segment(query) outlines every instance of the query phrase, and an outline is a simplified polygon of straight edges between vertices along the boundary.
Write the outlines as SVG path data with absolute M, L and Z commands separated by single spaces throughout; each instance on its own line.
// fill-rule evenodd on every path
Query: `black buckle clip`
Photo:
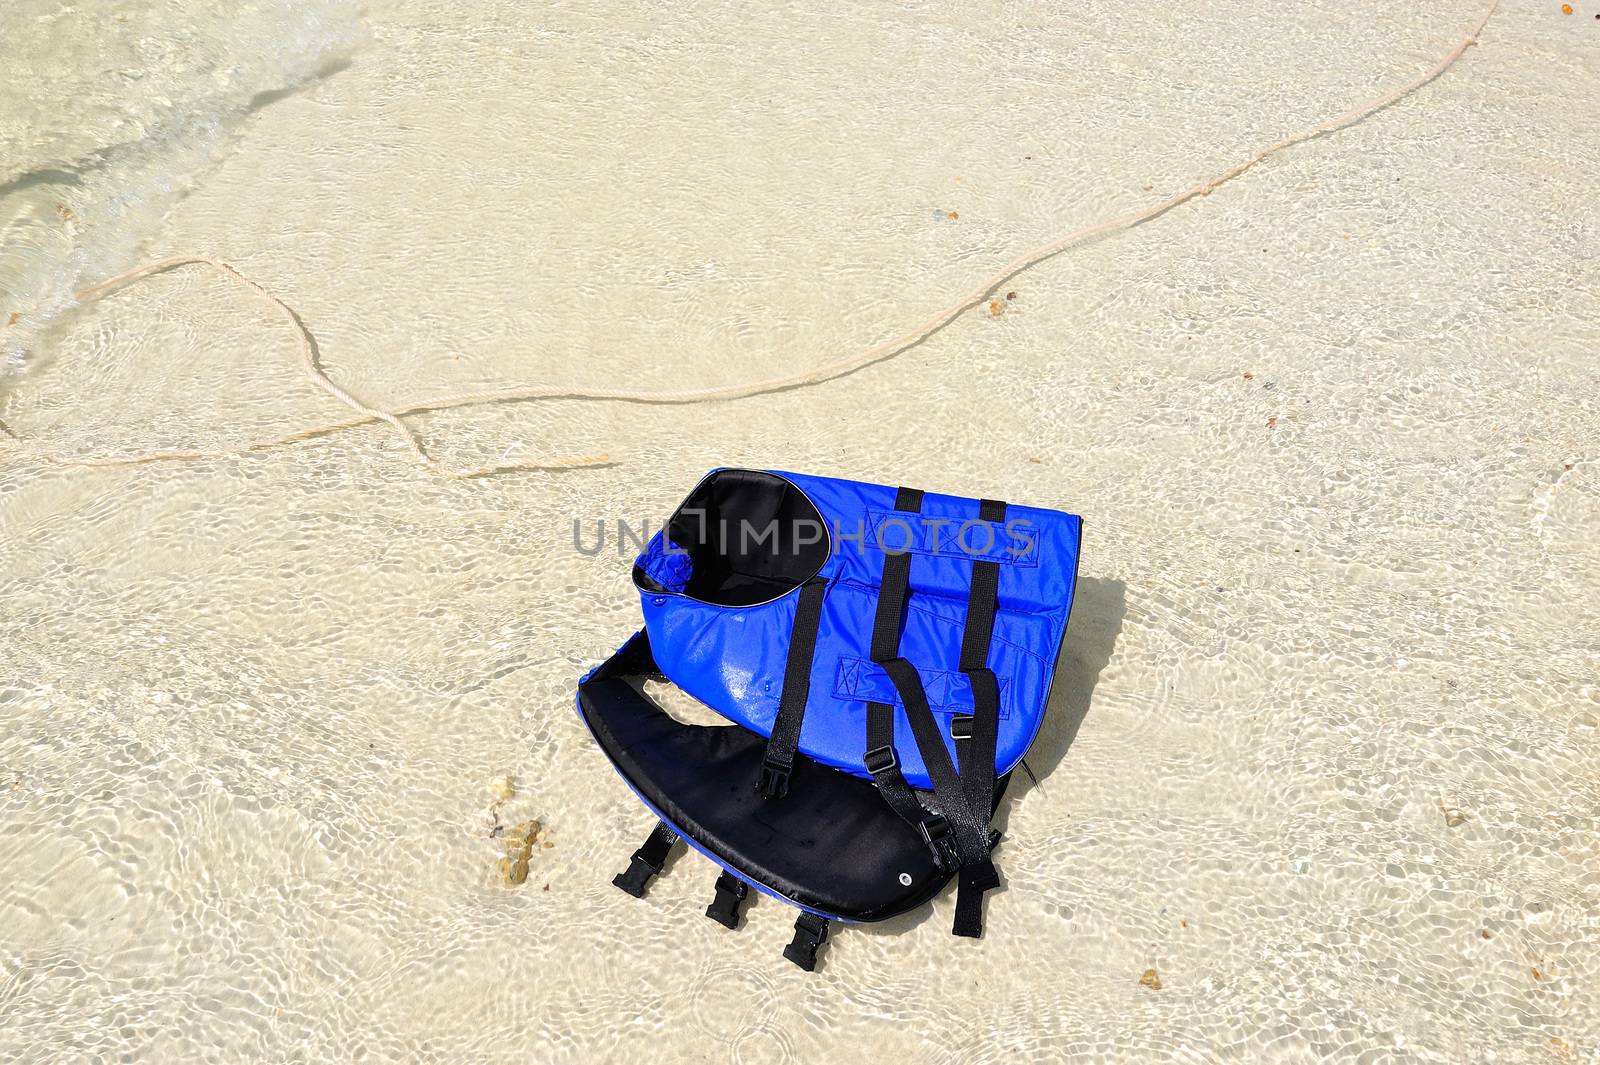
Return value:
M 660 872 L 660 866 L 651 864 L 647 859 L 636 853 L 632 858 L 628 869 L 614 877 L 613 884 L 633 897 L 643 898 L 649 881 Z
M 795 934 L 793 940 L 783 951 L 783 956 L 807 972 L 815 971 L 818 950 L 828 938 L 829 923 L 827 919 L 811 913 L 804 913 L 795 921 Z
M 757 785 L 758 792 L 764 797 L 770 799 L 782 798 L 788 793 L 790 776 L 793 766 L 776 760 L 769 756 L 764 762 L 761 777 Z
M 918 829 L 925 843 L 933 854 L 938 868 L 942 871 L 949 872 L 959 867 L 959 855 L 954 844 L 953 829 L 946 818 L 939 814 L 932 814 L 918 823 Z
M 972 739 L 974 715 L 953 715 L 950 722 L 950 734 L 952 739 L 957 741 L 968 740 Z
M 866 752 L 863 758 L 863 764 L 869 773 L 875 777 L 883 773 L 895 769 L 899 764 L 895 750 L 892 744 L 888 744 L 881 747 L 875 748 Z
M 661 871 L 672 846 L 676 844 L 679 837 L 662 825 L 632 856 L 628 869 L 614 877 L 613 884 L 633 897 L 643 898 L 650 880 Z
M 705 912 L 707 916 L 730 929 L 737 929 L 740 917 L 740 907 L 748 894 L 748 884 L 729 873 L 723 872 L 716 882 L 714 899 Z

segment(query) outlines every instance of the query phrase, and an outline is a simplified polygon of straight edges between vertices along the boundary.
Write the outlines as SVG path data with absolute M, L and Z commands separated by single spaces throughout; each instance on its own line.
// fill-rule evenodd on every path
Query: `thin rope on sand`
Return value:
M 1425 86 L 1447 70 L 1478 37 L 1500 2 L 1493 0 L 1460 40 L 1426 72 L 1397 88 L 1305 130 L 1283 138 L 1223 172 L 1151 206 L 1073 231 L 1018 256 L 974 287 L 967 296 L 934 313 L 905 332 L 857 354 L 793 375 L 736 385 L 672 391 L 645 391 L 577 388 L 551 385 L 526 386 L 444 395 L 387 411 L 367 404 L 330 379 L 319 366 L 310 333 L 290 307 L 224 261 L 204 256 L 177 256 L 124 272 L 77 293 L 79 301 L 95 298 L 112 289 L 184 265 L 207 264 L 271 304 L 293 328 L 299 341 L 299 367 L 311 383 L 352 410 L 350 417 L 223 450 L 161 450 L 105 457 L 66 456 L 28 442 L 0 422 L 0 429 L 25 454 L 50 463 L 73 467 L 108 467 L 172 460 L 234 456 L 380 420 L 397 430 L 420 463 L 434 473 L 457 479 L 513 470 L 556 469 L 596 465 L 609 461 L 607 454 L 473 467 L 454 467 L 436 460 L 425 451 L 415 431 L 401 419 L 406 415 L 478 404 L 545 399 L 571 399 L 671 405 L 735 399 L 822 383 L 898 355 L 929 337 L 962 313 L 982 303 L 1013 276 L 1077 244 L 1113 232 L 1130 229 L 1211 192 L 1287 148 L 1358 122 Z

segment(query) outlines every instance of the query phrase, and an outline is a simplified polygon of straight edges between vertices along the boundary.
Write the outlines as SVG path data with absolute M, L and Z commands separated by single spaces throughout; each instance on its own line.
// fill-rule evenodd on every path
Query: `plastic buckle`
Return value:
M 953 715 L 950 722 L 950 734 L 952 739 L 957 741 L 968 740 L 972 739 L 974 715 Z
M 933 814 L 918 823 L 918 829 L 925 843 L 933 854 L 938 868 L 942 871 L 949 872 L 959 867 L 959 857 L 954 844 L 953 831 L 947 819 L 941 814 Z
M 628 869 L 614 877 L 613 884 L 625 892 L 637 898 L 643 898 L 649 881 L 662 870 L 673 846 L 678 842 L 679 836 L 662 822 L 646 841 L 633 854 Z
M 893 744 L 889 744 L 867 751 L 863 758 L 863 766 L 874 777 L 897 768 L 899 763 Z
M 769 757 L 764 762 L 761 777 L 757 786 L 758 792 L 764 797 L 770 799 L 782 798 L 788 793 L 790 775 L 792 771 L 792 763 L 786 764 Z
M 807 972 L 815 971 L 818 950 L 828 939 L 829 921 L 825 918 L 809 913 L 804 913 L 795 921 L 795 934 L 793 940 L 783 951 L 783 956 Z
M 614 878 L 613 884 L 633 897 L 643 898 L 649 881 L 660 872 L 661 866 L 655 865 L 636 852 L 628 869 Z
M 740 917 L 740 907 L 748 894 L 748 884 L 725 871 L 718 879 L 715 886 L 715 897 L 705 912 L 707 916 L 730 929 L 737 929 Z

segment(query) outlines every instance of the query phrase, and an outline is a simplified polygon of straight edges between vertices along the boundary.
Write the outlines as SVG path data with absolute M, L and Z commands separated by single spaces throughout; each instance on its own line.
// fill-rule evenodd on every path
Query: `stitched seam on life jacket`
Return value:
M 1020 556 L 1012 554 L 1005 546 L 1011 538 L 1005 524 L 971 519 L 970 524 L 990 526 L 992 536 L 986 552 L 968 551 L 959 539 L 960 530 L 969 522 L 954 518 L 945 519 L 938 516 L 868 509 L 863 545 L 880 550 L 885 547 L 927 556 L 993 562 L 1003 565 L 1038 568 L 1040 559 L 1039 526 L 1029 523 L 1034 536 L 1026 553 Z M 891 520 L 901 527 L 880 535 L 880 527 Z M 932 537 L 936 543 L 931 547 L 924 542 L 924 537 Z M 907 533 L 912 534 L 913 542 L 906 546 Z M 940 524 L 929 524 L 926 519 L 931 517 Z M 940 540 L 950 541 L 940 547 Z
M 883 669 L 868 659 L 841 655 L 836 669 L 834 694 L 845 698 L 899 705 L 901 701 Z M 946 714 L 970 713 L 973 709 L 973 700 L 953 701 L 947 696 L 936 701 L 934 693 L 956 682 L 970 692 L 966 679 L 960 671 L 938 670 L 919 670 L 931 710 Z M 1011 713 L 1005 702 L 1005 695 L 1012 678 L 1005 678 L 1000 682 L 1001 704 L 998 711 L 1000 719 L 1010 719 Z M 883 677 L 886 685 L 864 692 L 863 688 L 869 678 Z

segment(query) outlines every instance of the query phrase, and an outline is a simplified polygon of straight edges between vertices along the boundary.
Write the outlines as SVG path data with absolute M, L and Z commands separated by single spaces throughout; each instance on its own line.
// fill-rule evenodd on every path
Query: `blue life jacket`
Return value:
M 638 557 L 633 571 L 645 618 L 645 630 L 579 685 L 579 711 L 614 765 L 663 821 L 617 884 L 639 895 L 672 842 L 682 837 L 727 869 L 709 915 L 732 927 L 747 885 L 806 909 L 787 955 L 809 969 L 830 919 L 876 920 L 921 903 L 959 873 L 956 934 L 980 934 L 982 893 L 996 885 L 989 820 L 1005 781 L 1039 732 L 1070 610 L 1078 563 L 1081 518 L 1055 511 L 791 473 L 719 468 L 703 478 Z M 734 723 L 722 728 L 683 725 L 661 711 L 638 688 L 646 676 L 663 677 Z
M 973 690 L 960 661 L 975 560 L 990 563 L 997 578 L 996 603 L 985 663 L 999 679 L 1000 700 L 995 772 L 1004 775 L 1019 762 L 1039 729 L 1067 620 L 1076 573 L 1081 518 L 1055 511 L 1008 505 L 1002 521 L 982 521 L 979 500 L 925 493 L 915 514 L 894 509 L 896 488 L 788 473 L 718 470 L 707 476 L 639 556 L 634 570 L 651 647 L 663 674 L 706 706 L 765 736 L 773 732 L 803 586 L 813 579 L 828 583 L 815 632 L 798 750 L 824 764 L 866 777 L 866 708 L 871 701 L 896 705 L 896 734 L 910 736 L 904 708 L 886 669 L 873 662 L 870 647 L 887 552 L 910 549 L 909 596 L 898 652 L 916 667 L 928 702 L 950 747 L 950 719 L 974 712 Z M 916 789 L 933 786 L 919 749 L 909 744 L 899 755 L 904 778 Z M 753 511 L 751 483 L 761 485 L 780 477 L 784 487 Z

